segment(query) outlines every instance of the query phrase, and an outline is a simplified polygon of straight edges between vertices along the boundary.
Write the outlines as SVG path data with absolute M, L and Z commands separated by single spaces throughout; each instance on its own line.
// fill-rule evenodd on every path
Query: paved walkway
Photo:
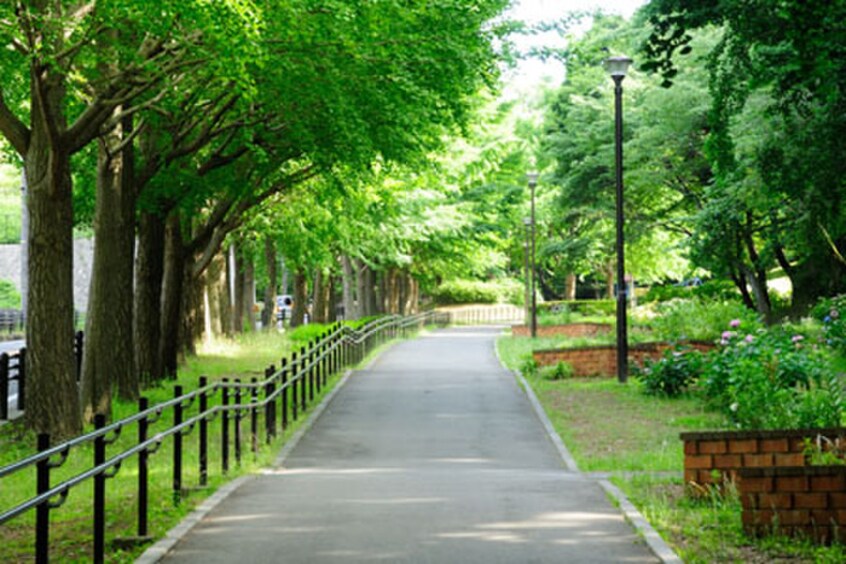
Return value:
M 439 330 L 416 340 L 400 343 L 382 355 L 370 368 L 354 375 L 278 470 L 247 481 L 205 517 L 172 551 L 165 562 L 228 563 L 318 563 L 385 562 L 429 563 L 656 562 L 656 558 L 636 536 L 596 483 L 578 473 L 565 471 L 558 454 L 512 374 L 500 367 L 492 346 L 498 330 L 489 327 Z

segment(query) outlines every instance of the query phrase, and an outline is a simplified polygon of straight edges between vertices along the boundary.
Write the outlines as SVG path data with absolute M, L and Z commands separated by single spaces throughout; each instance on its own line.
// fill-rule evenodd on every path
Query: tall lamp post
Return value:
M 531 212 L 530 220 L 531 226 L 531 338 L 537 337 L 537 315 L 536 280 L 536 229 L 535 206 L 535 188 L 537 184 L 538 172 L 532 171 L 527 173 L 526 177 L 530 190 Z
M 627 288 L 625 278 L 624 237 L 623 190 L 623 154 L 622 141 L 623 125 L 622 102 L 622 82 L 632 61 L 629 57 L 622 56 L 608 58 L 604 62 L 605 69 L 614 81 L 615 87 L 615 159 L 616 181 L 616 220 L 617 288 L 617 376 L 620 383 L 627 382 L 628 366 L 627 322 L 626 317 Z
M 529 248 L 530 234 L 531 218 L 527 217 L 523 218 L 524 228 L 524 250 L 525 296 L 524 303 L 526 325 L 530 325 L 530 309 L 531 305 L 530 298 L 531 293 L 530 288 L 530 271 L 529 260 L 530 246 Z

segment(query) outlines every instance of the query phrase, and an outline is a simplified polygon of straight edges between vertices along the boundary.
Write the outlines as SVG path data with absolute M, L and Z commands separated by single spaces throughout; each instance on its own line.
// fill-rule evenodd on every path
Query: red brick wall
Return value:
M 843 527 L 846 522 L 846 466 L 811 466 L 807 467 L 765 468 L 746 468 L 740 470 L 739 492 L 742 505 L 742 520 L 745 531 L 751 535 L 766 535 L 774 533 L 810 538 L 818 542 L 828 542 L 843 538 Z
M 572 323 L 568 324 L 545 326 L 537 326 L 537 336 L 541 337 L 562 336 L 570 338 L 589 337 L 609 333 L 612 329 L 612 325 L 600 323 Z M 525 325 L 513 325 L 512 330 L 512 336 L 528 337 L 530 334 L 530 327 Z
M 600 345 L 599 346 L 581 347 L 562 349 L 540 350 L 533 352 L 533 357 L 539 366 L 554 365 L 560 362 L 566 362 L 574 368 L 574 376 L 580 377 L 591 376 L 611 376 L 616 374 L 616 345 Z M 638 364 L 643 364 L 645 359 L 657 360 L 661 358 L 665 351 L 673 346 L 671 343 L 658 342 L 637 344 L 629 347 L 629 361 Z M 710 343 L 694 342 L 684 344 L 690 348 L 702 351 L 709 350 L 714 346 Z
M 743 468 L 797 467 L 806 465 L 805 448 L 805 440 L 817 441 L 818 437 L 827 438 L 822 444 L 841 444 L 846 437 L 846 427 L 836 429 L 748 431 L 731 431 L 692 433 L 682 433 L 681 438 L 684 442 L 684 476 L 686 484 L 703 486 L 721 482 L 726 479 L 738 481 L 739 475 L 738 471 Z

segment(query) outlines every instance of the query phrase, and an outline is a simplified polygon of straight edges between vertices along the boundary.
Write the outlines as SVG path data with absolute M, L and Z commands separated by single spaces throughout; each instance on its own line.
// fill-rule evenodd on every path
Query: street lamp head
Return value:
M 526 174 L 526 178 L 529 186 L 534 188 L 537 184 L 537 180 L 539 175 L 536 171 L 531 171 Z
M 606 71 L 612 78 L 622 80 L 626 75 L 628 69 L 632 62 L 631 58 L 624 56 L 617 56 L 613 57 L 610 57 L 604 60 L 603 64 Z
M 523 220 L 524 225 L 527 227 L 531 226 L 532 222 L 532 221 L 531 217 L 524 217 Z

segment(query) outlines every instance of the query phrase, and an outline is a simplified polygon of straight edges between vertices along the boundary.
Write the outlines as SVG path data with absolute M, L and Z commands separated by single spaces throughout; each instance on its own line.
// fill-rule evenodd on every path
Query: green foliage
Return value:
M 616 306 L 616 300 L 610 300 L 602 299 L 600 300 L 567 300 L 551 301 L 538 304 L 539 313 L 547 311 L 554 313 L 568 312 L 577 313 L 584 316 L 605 316 L 614 314 Z
M 651 322 L 655 337 L 664 341 L 698 340 L 714 341 L 720 338 L 723 330 L 734 319 L 742 320 L 744 328 L 751 331 L 761 326 L 753 312 L 736 302 L 711 303 L 699 300 L 680 300 L 676 299 L 659 305 L 657 309 L 657 316 Z
M 672 397 L 677 397 L 687 390 L 701 375 L 703 368 L 703 355 L 698 351 L 686 349 L 682 346 L 677 346 L 672 349 L 667 350 L 658 361 L 645 360 L 643 367 L 636 372 L 636 376 L 642 384 L 644 392 L 649 395 Z
M 674 285 L 652 285 L 642 299 L 643 302 L 664 302 L 678 298 L 688 298 L 692 296 L 693 288 Z
M 519 366 L 519 370 L 526 378 L 538 376 L 537 375 L 539 371 L 539 366 L 537 362 L 533 357 L 530 352 L 522 357 Z
M 557 364 L 543 367 L 538 371 L 541 377 L 547 380 L 562 380 L 572 378 L 574 374 L 574 370 L 571 364 L 561 361 L 560 360 Z
M 823 333 L 826 344 L 840 352 L 841 354 L 846 353 L 846 313 L 846 295 L 839 295 L 835 297 L 823 299 L 819 301 L 812 311 L 813 316 L 822 322 L 823 326 Z
M 0 279 L 0 308 L 11 309 L 17 309 L 21 307 L 21 297 L 13 283 L 7 280 Z
M 493 281 L 487 282 L 472 280 L 452 280 L 442 284 L 431 293 L 435 302 L 441 305 L 468 304 L 490 304 L 506 302 L 513 303 L 514 299 L 519 299 L 521 287 L 512 281 Z
M 827 360 L 814 346 L 806 344 L 803 334 L 793 334 L 780 327 L 749 332 L 738 319 L 722 336 L 720 349 L 710 354 L 700 381 L 701 390 L 707 403 L 725 414 L 737 428 L 752 429 L 839 426 L 844 408 L 842 384 L 838 377 L 831 377 Z

